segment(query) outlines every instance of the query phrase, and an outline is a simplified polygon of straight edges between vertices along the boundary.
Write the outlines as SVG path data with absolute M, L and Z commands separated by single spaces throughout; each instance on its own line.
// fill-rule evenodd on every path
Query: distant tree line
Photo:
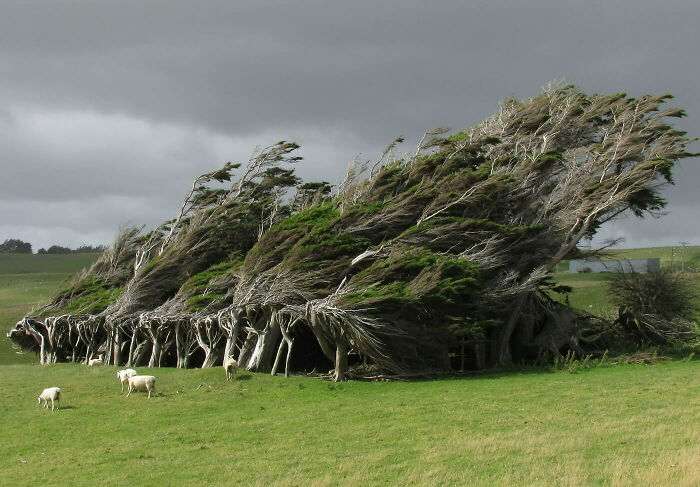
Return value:
M 57 254 L 80 253 L 90 253 L 103 252 L 107 247 L 103 245 L 82 245 L 76 249 L 72 249 L 56 245 L 52 245 L 48 249 L 40 248 L 37 252 L 37 254 Z M 32 254 L 32 247 L 31 243 L 16 239 L 6 239 L 0 246 L 0 253 L 17 253 Z
M 90 253 L 103 252 L 107 247 L 103 245 L 91 246 L 93 245 L 82 245 L 76 249 L 72 249 L 56 245 L 53 245 L 47 249 L 41 248 L 37 252 L 37 254 L 57 254 L 80 253 Z
M 32 247 L 30 243 L 22 241 L 18 239 L 6 239 L 0 246 L 0 253 L 32 253 Z

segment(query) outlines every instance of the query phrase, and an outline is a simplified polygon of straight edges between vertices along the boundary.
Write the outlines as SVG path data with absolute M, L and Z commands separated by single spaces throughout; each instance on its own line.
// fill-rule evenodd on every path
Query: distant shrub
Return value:
M 694 320 L 699 310 L 696 304 L 696 292 L 690 281 L 667 271 L 643 273 L 620 273 L 608 282 L 612 300 L 618 308 L 618 317 L 616 321 L 622 331 L 638 342 L 660 344 L 673 343 L 697 338 L 696 326 Z

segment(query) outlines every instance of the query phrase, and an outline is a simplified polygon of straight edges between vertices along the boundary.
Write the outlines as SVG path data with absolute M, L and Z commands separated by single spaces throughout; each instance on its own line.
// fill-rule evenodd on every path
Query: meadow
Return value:
M 3 440 L 0 444 L 0 485 L 229 485 L 237 481 L 252 485 L 560 485 L 565 486 L 700 485 L 700 362 L 691 357 L 649 365 L 592 363 L 576 368 L 528 368 L 483 372 L 424 381 L 331 383 L 304 376 L 280 377 L 242 372 L 228 382 L 222 369 L 149 369 L 158 379 L 158 396 L 149 400 L 144 392 L 126 398 L 116 377 L 116 366 L 88 367 L 76 364 L 37 365 L 33 355 L 15 356 L 3 336 L 0 360 L 0 406 Z M 51 292 L 66 276 L 52 271 L 64 264 L 46 262 L 27 273 L 20 267 L 3 267 L 0 260 L 0 310 L 5 328 Z M 37 405 L 36 395 L 49 385 L 62 387 L 64 395 L 60 410 L 52 412 Z
M 227 485 L 237 481 L 255 485 L 657 485 L 700 485 L 700 442 L 697 433 L 700 422 L 700 367 L 697 361 L 667 363 L 598 367 L 579 372 L 513 371 L 418 382 L 352 382 L 336 384 L 300 376 L 288 378 L 246 373 L 227 383 L 222 369 L 162 369 L 151 371 L 158 377 L 159 395 L 149 400 L 144 392 L 125 397 L 116 378 L 115 367 L 87 367 L 74 364 L 1 366 L 3 439 L 0 449 L 2 485 Z M 61 385 L 65 394 L 61 410 L 54 412 L 37 406 L 35 396 L 47 385 Z
M 5 337 L 6 332 L 20 319 L 41 303 L 47 300 L 61 285 L 71 275 L 90 265 L 98 258 L 99 254 L 91 253 L 61 254 L 44 254 L 40 255 L 26 254 L 6 254 L 0 253 L 0 329 L 2 333 L 0 337 L 0 364 L 15 363 L 29 363 L 37 361 L 34 354 L 17 354 L 12 348 L 10 343 Z

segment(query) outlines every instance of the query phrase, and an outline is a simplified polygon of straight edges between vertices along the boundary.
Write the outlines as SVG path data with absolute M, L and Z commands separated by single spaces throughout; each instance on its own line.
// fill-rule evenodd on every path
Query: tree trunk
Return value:
M 287 343 L 285 340 L 281 340 L 279 345 L 273 366 L 271 371 L 271 375 L 274 376 L 276 375 L 281 356 Z
M 115 334 L 115 338 L 113 344 L 113 365 L 118 366 L 122 364 L 122 358 L 121 354 L 123 341 L 123 336 L 118 326 L 115 326 L 114 329 Z
M 241 367 L 245 368 L 248 361 L 252 352 L 258 337 L 256 333 L 249 331 L 240 352 L 238 362 Z
M 175 336 L 176 352 L 177 368 L 187 368 L 189 361 L 189 357 L 188 348 L 185 343 L 185 333 L 184 326 L 185 326 L 182 322 L 178 321 L 175 326 Z
M 149 355 L 150 349 L 150 343 L 147 339 L 137 344 L 134 354 L 133 366 L 146 366 L 148 362 Z
M 290 370 L 289 371 L 293 342 L 294 341 L 289 332 L 290 330 L 301 318 L 297 317 L 291 324 L 286 322 L 286 317 L 280 317 L 280 324 L 279 328 L 283 338 L 280 343 L 273 367 L 271 374 L 274 376 L 277 372 L 278 367 L 284 347 L 286 346 L 287 350 L 287 355 L 285 363 L 285 377 L 288 377 Z
M 291 362 L 292 352 L 294 341 L 292 338 L 291 341 L 288 342 L 287 347 L 287 355 L 285 363 L 285 377 L 288 377 L 290 372 L 290 366 Z
M 240 320 L 236 319 L 233 324 L 232 328 L 231 333 L 227 338 L 224 353 L 224 357 L 233 357 L 235 353 L 235 348 L 237 339 L 240 329 Z
M 346 380 L 346 375 L 348 367 L 348 345 L 343 338 L 336 342 L 337 348 L 336 346 L 335 369 L 334 380 L 337 382 Z
M 336 352 L 327 340 L 323 331 L 323 326 L 322 322 L 325 318 L 314 310 L 311 310 L 308 322 L 313 333 L 317 340 L 322 351 L 328 360 L 334 363 Z
M 215 366 L 222 361 L 221 352 L 217 349 L 213 347 L 208 347 L 205 351 L 205 358 L 201 368 L 210 368 Z
M 272 357 L 275 345 L 280 336 L 280 329 L 277 317 L 277 313 L 273 313 L 270 321 L 263 331 L 259 332 L 258 340 L 256 341 L 255 348 L 245 368 L 250 371 L 265 372 L 269 371 L 272 366 Z
M 159 366 L 159 361 L 162 345 L 159 340 L 157 336 L 153 336 L 153 345 L 151 354 L 150 359 L 148 365 L 149 368 Z
M 508 321 L 501 332 L 498 341 L 498 353 L 496 357 L 495 365 L 501 367 L 512 365 L 512 359 L 510 347 L 510 340 L 521 314 L 522 309 L 528 297 L 528 293 L 524 292 L 519 295 L 511 312 Z
M 130 342 L 128 359 L 127 362 L 127 366 L 129 367 L 133 367 L 134 365 L 134 357 L 136 348 L 138 344 L 137 341 L 137 331 L 134 329 Z

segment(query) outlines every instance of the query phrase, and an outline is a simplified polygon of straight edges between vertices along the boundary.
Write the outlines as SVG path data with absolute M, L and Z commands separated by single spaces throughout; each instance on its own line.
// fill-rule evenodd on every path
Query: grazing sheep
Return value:
M 122 393 L 124 389 L 124 383 L 128 383 L 128 378 L 139 374 L 133 369 L 125 369 L 117 372 L 117 376 L 121 383 Z
M 231 356 L 225 358 L 223 366 L 227 376 L 227 380 L 230 380 L 236 372 L 238 367 L 237 363 Z
M 41 394 L 37 396 L 38 403 L 41 404 L 42 400 L 44 401 L 44 407 L 48 409 L 48 401 L 50 400 L 52 404 L 51 410 L 54 411 L 54 401 L 56 404 L 56 409 L 58 409 L 61 398 L 61 389 L 57 387 L 51 387 L 43 390 Z
M 153 376 L 142 376 L 137 375 L 128 377 L 128 392 L 127 396 L 128 398 L 132 391 L 147 390 L 149 399 L 151 396 L 151 392 L 153 392 L 155 397 L 156 392 L 156 388 L 155 384 L 156 378 Z

